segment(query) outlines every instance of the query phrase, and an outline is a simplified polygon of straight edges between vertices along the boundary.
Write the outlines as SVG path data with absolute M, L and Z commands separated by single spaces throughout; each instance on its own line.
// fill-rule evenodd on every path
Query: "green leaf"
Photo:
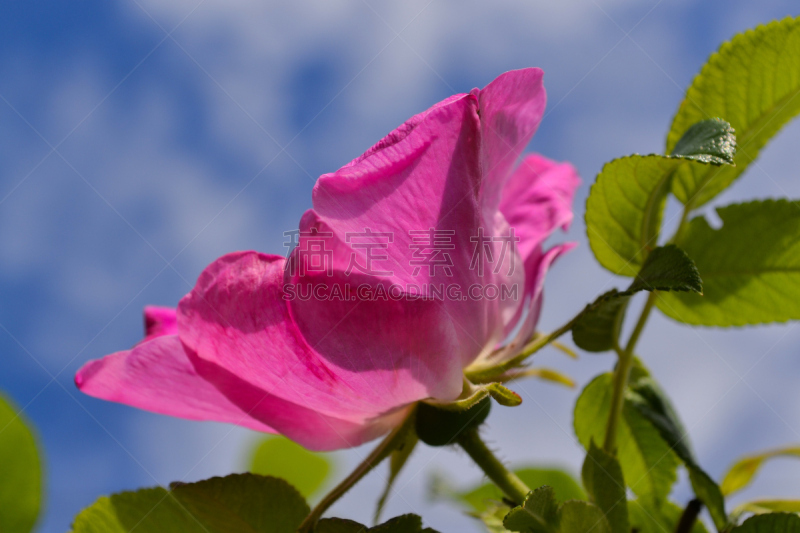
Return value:
M 529 533 L 558 533 L 558 505 L 552 487 L 544 486 L 531 491 L 527 496 L 523 504 L 512 509 L 506 516 L 503 522 L 504 527 L 511 531 Z
M 800 458 L 800 447 L 796 446 L 792 446 L 768 451 L 742 458 L 735 462 L 724 477 L 720 487 L 723 494 L 727 496 L 742 489 L 751 483 L 752 479 L 761 467 L 764 462 L 770 459 L 784 457 L 791 457 Z
M 249 468 L 250 472 L 264 476 L 271 476 L 284 479 L 297 489 L 304 497 L 309 498 L 320 490 L 331 473 L 332 467 L 332 461 L 325 455 L 308 451 L 301 446 L 282 436 L 270 436 L 261 440 L 254 448 Z
M 586 351 L 595 352 L 607 351 L 615 348 L 630 296 L 642 290 L 681 291 L 692 291 L 702 293 L 702 282 L 693 261 L 681 249 L 674 245 L 653 248 L 629 288 L 622 292 L 613 289 L 600 296 L 581 313 L 572 328 L 572 337 L 575 344 Z
M 611 533 L 612 529 L 606 517 L 600 508 L 588 502 L 572 500 L 564 503 L 559 510 L 560 533 Z
M 792 319 L 800 319 L 800 203 L 783 200 L 766 200 L 726 206 L 717 210 L 724 225 L 719 229 L 712 229 L 704 217 L 694 218 L 688 226 L 679 243 L 696 264 L 704 283 L 704 295 L 668 293 L 660 294 L 657 304 L 661 311 L 678 321 L 692 324 L 723 327 L 786 321 Z
M 616 458 L 595 445 L 593 440 L 589 444 L 588 452 L 583 464 L 582 477 L 584 485 L 592 501 L 600 508 L 607 519 L 612 533 L 630 533 L 625 482 L 620 464 Z
M 511 509 L 508 505 L 501 503 L 493 503 L 484 511 L 476 515 L 484 524 L 489 533 L 506 533 L 508 530 L 504 527 L 503 522 L 505 516 L 509 513 Z
M 721 530 L 727 523 L 723 497 L 717 484 L 704 472 L 695 459 L 687 439 L 687 434 L 677 414 L 666 395 L 651 377 L 645 376 L 632 383 L 630 388 L 626 395 L 626 405 L 630 405 L 635 410 L 655 427 L 663 440 L 669 447 L 684 463 L 687 467 L 691 484 L 696 495 L 707 507 L 717 528 Z
M 606 163 L 591 188 L 586 210 L 587 233 L 592 251 L 601 265 L 615 274 L 634 277 L 644 264 L 649 252 L 656 247 L 666 198 L 673 176 L 680 166 L 708 168 L 708 163 L 680 156 L 664 156 L 652 154 L 647 156 L 635 155 L 616 159 Z
M 191 484 L 177 484 L 168 491 L 160 487 L 120 493 L 101 498 L 78 514 L 73 525 L 73 533 L 127 533 L 133 530 L 151 533 L 294 533 L 310 510 L 300 493 L 283 480 L 250 474 L 234 474 L 221 478 L 217 477 Z
M 730 124 L 720 118 L 714 118 L 694 123 L 682 136 L 671 151 L 671 155 L 679 155 L 709 163 L 721 164 L 733 164 L 736 151 L 736 139 L 733 129 Z
M 370 528 L 352 520 L 337 518 L 333 518 L 323 519 L 319 521 L 315 529 L 315 533 L 438 533 L 430 528 L 422 529 L 422 520 L 419 516 L 412 514 L 406 514 L 391 519 L 380 525 Z
M 697 465 L 693 465 L 687 464 L 690 482 L 695 494 L 707 507 L 716 528 L 720 531 L 724 530 L 728 523 L 725 507 L 724 498 L 716 482 Z
M 418 437 L 414 429 L 414 424 L 409 424 L 397 447 L 391 453 L 389 463 L 389 477 L 387 481 L 386 486 L 376 506 L 374 518 L 374 522 L 378 522 L 383 508 L 393 485 L 397 477 L 415 448 L 418 442 Z
M 39 514 L 42 485 L 41 466 L 35 438 L 18 409 L 0 394 L 0 531 L 12 533 L 27 533 L 33 529 Z
M 514 469 L 514 473 L 529 487 L 538 488 L 546 485 L 552 488 L 557 502 L 561 503 L 571 499 L 581 500 L 586 498 L 584 491 L 571 475 L 563 470 L 555 468 L 541 468 L 531 467 L 529 468 Z M 466 503 L 476 511 L 480 513 L 489 509 L 491 502 L 503 501 L 503 493 L 492 483 L 486 483 L 470 490 L 452 493 L 453 497 Z
M 582 500 L 586 499 L 586 495 L 581 486 L 572 475 L 563 470 L 556 468 L 522 468 L 514 471 L 517 476 L 529 487 L 540 487 L 546 485 L 553 488 L 556 500 L 560 505 L 569 500 Z
M 671 501 L 664 502 L 660 508 L 654 508 L 650 503 L 637 500 L 628 501 L 631 528 L 639 533 L 671 533 L 675 531 L 683 512 L 683 509 Z M 709 533 L 701 521 L 697 520 L 693 526 L 689 533 Z
M 800 111 L 800 98 L 796 98 L 800 90 L 800 19 L 785 18 L 737 35 L 712 55 L 692 83 L 674 119 L 667 138 L 667 152 L 672 151 L 686 131 L 698 121 L 712 117 L 723 117 L 735 129 L 739 148 L 735 158 L 736 166 L 708 167 L 695 166 L 683 168 L 672 184 L 672 192 L 684 203 L 694 207 L 703 205 L 732 183 L 758 155 L 761 148 L 792 118 Z
M 508 513 L 503 521 L 504 529 L 494 531 L 511 531 L 527 533 L 585 533 L 589 530 L 593 533 L 612 533 L 608 521 L 600 508 L 588 502 L 575 500 L 569 500 L 558 506 L 552 487 L 544 486 L 529 493 L 523 505 L 513 509 Z M 490 520 L 488 524 L 494 528 L 494 523 Z
M 612 289 L 599 297 L 580 316 L 571 329 L 573 342 L 579 347 L 590 352 L 601 352 L 613 349 L 618 338 L 620 329 L 630 297 L 620 295 L 619 291 Z
M 746 512 L 757 514 L 761 514 L 777 512 L 800 513 L 800 500 L 789 500 L 763 499 L 744 503 L 740 505 L 731 513 L 736 516 Z
M 618 426 L 616 440 L 618 448 L 617 453 L 625 479 L 633 492 L 643 498 L 657 502 L 664 501 L 676 479 L 678 460 L 674 453 L 660 435 L 657 429 L 636 410 L 630 403 L 626 401 Z M 585 387 L 576 404 L 574 415 L 574 426 L 577 437 L 583 446 L 588 449 L 592 441 L 603 442 L 611 403 L 613 376 L 608 372 L 597 377 Z
M 795 514 L 783 513 L 772 513 L 753 516 L 748 519 L 741 525 L 733 529 L 731 533 L 800 533 L 800 516 Z
M 696 266 L 686 253 L 675 245 L 667 245 L 652 250 L 634 281 L 625 294 L 631 294 L 643 290 L 651 291 L 655 290 L 666 291 L 693 292 L 702 294 L 702 282 Z
M 696 464 L 687 433 L 668 397 L 654 379 L 648 375 L 631 381 L 630 387 L 626 394 L 626 402 L 631 405 L 658 430 L 662 438 L 684 463 Z

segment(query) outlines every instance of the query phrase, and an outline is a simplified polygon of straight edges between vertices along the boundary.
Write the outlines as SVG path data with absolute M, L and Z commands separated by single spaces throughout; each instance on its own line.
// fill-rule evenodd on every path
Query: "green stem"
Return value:
M 457 442 L 483 471 L 487 476 L 509 499 L 517 504 L 522 504 L 530 490 L 516 475 L 509 471 L 484 443 L 478 434 L 477 428 L 460 433 Z
M 413 408 L 402 424 L 398 426 L 371 452 L 367 458 L 358 465 L 354 471 L 322 499 L 305 519 L 298 529 L 298 533 L 311 533 L 324 512 L 353 486 L 375 467 L 392 453 L 404 439 L 407 432 L 414 423 L 415 413 L 416 408 Z
M 612 397 L 603 448 L 607 453 L 613 454 L 616 446 L 616 437 L 619 420 L 621 416 L 624 404 L 624 398 L 629 378 L 633 360 L 633 352 L 657 298 L 657 294 L 654 290 L 649 295 L 641 314 L 624 350 L 617 349 L 618 361 L 614 375 Z

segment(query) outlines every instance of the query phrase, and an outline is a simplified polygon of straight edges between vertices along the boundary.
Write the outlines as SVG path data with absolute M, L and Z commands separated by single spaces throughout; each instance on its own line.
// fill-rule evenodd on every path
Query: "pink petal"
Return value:
M 526 261 L 557 228 L 567 229 L 573 217 L 572 204 L 574 194 L 581 181 L 574 167 L 568 163 L 558 163 L 538 155 L 527 156 L 504 186 L 500 209 L 520 240 L 518 247 L 520 254 Z
M 478 95 L 481 125 L 481 162 L 483 178 L 482 193 L 482 203 L 485 213 L 489 216 L 497 209 L 505 182 L 520 155 L 530 141 L 538 127 L 543 115 L 546 103 L 546 95 L 543 85 L 543 71 L 537 67 L 505 72 L 479 91 L 474 89 L 473 93 Z
M 225 370 L 198 358 L 183 347 L 177 336 L 162 336 L 141 344 L 132 350 L 117 353 L 87 363 L 76 373 L 75 382 L 81 391 L 92 396 L 129 405 L 154 412 L 194 420 L 206 420 L 230 423 L 269 433 L 280 432 L 310 449 L 328 450 L 355 446 L 379 436 L 393 427 L 405 413 L 401 411 L 361 424 L 329 417 L 256 388 Z
M 513 357 L 525 343 L 529 341 L 535 331 L 542 305 L 544 282 L 548 270 L 559 257 L 575 247 L 577 243 L 565 243 L 555 246 L 543 254 L 539 248 L 530 255 L 525 263 L 526 279 L 526 288 L 524 298 L 514 318 L 506 323 L 505 333 L 507 337 L 513 334 L 513 338 L 500 350 L 492 355 L 496 362 L 506 357 Z
M 375 270 L 393 272 L 387 279 L 418 283 L 443 277 L 444 268 L 435 269 L 432 275 L 426 267 L 414 274 L 415 231 L 435 230 L 456 232 L 452 239 L 455 249 L 450 254 L 453 263 L 461 270 L 467 270 L 471 255 L 470 231 L 479 225 L 477 195 L 481 179 L 478 155 L 480 132 L 476 98 L 466 95 L 445 101 L 412 119 L 413 128 L 401 134 L 394 132 L 363 156 L 334 173 L 321 176 L 314 189 L 312 198 L 316 215 L 341 242 L 352 243 L 353 236 L 367 231 L 391 234 L 392 242 L 386 251 L 389 258 L 374 262 Z M 366 265 L 366 251 L 354 248 L 361 265 Z M 361 242 L 380 242 L 379 237 L 365 238 Z
M 243 377 L 234 375 L 229 371 L 190 353 L 190 357 L 198 372 L 248 415 L 269 424 L 275 431 L 284 435 L 311 450 L 324 451 L 354 447 L 379 437 L 398 425 L 407 414 L 409 407 L 405 406 L 361 422 L 355 422 L 331 416 L 312 410 L 305 403 L 289 401 L 253 385 Z
M 362 376 L 365 384 L 379 391 L 388 400 L 399 405 L 425 398 L 454 399 L 462 390 L 463 355 L 482 349 L 482 344 L 472 338 L 472 331 L 462 329 L 448 312 L 446 304 L 439 299 L 422 296 L 422 288 L 413 296 L 407 292 L 409 287 L 354 271 L 350 273 L 334 270 L 329 273 L 321 272 L 292 273 L 291 268 L 287 270 L 285 293 L 292 296 L 288 302 L 291 315 L 305 339 L 321 357 L 340 368 Z M 346 252 L 350 249 L 332 239 L 328 244 L 336 251 Z M 318 221 L 317 227 L 324 229 L 324 225 Z M 299 257 L 293 253 L 290 262 Z
M 557 259 L 577 246 L 577 243 L 566 243 L 552 247 L 543 254 L 541 253 L 530 256 L 526 262 L 526 298 L 530 298 L 530 312 L 521 331 L 520 337 L 527 340 L 531 336 L 538 321 L 538 317 L 542 301 L 545 277 L 548 270 Z
M 374 353 L 365 358 L 351 358 L 348 352 L 331 355 L 318 353 L 307 341 L 290 315 L 284 295 L 283 280 L 284 258 L 249 252 L 240 252 L 224 256 L 213 263 L 201 274 L 193 291 L 181 300 L 178 309 L 178 321 L 181 340 L 202 360 L 212 364 L 252 387 L 270 392 L 275 396 L 329 416 L 362 425 L 377 417 L 428 395 L 424 386 L 413 379 L 414 368 L 393 368 L 387 342 L 385 353 Z M 335 343 L 340 332 L 335 327 L 320 334 L 332 338 L 326 342 Z M 235 386 L 228 395 L 238 403 Z
M 145 306 L 144 311 L 145 335 L 145 341 L 163 335 L 177 335 L 176 310 L 173 308 L 161 307 L 157 306 Z
M 342 272 L 353 271 L 353 263 L 367 269 L 368 261 L 364 244 L 385 245 L 378 251 L 382 257 L 371 261 L 369 267 L 372 277 L 405 287 L 457 286 L 464 295 L 471 286 L 494 282 L 491 266 L 482 273 L 470 266 L 476 244 L 472 241 L 483 221 L 478 195 L 481 179 L 480 152 L 480 122 L 477 112 L 477 99 L 471 95 L 452 97 L 411 120 L 413 128 L 394 133 L 360 158 L 335 173 L 323 175 L 315 187 L 313 195 L 314 210 L 306 214 L 301 222 L 300 254 L 306 250 L 305 243 L 316 237 L 301 237 L 313 230 L 330 235 L 332 270 Z M 439 358 L 455 358 L 468 362 L 500 340 L 502 326 L 497 302 L 440 298 L 447 318 L 473 345 L 463 353 L 442 353 Z M 431 252 L 431 239 L 439 239 L 447 249 L 438 253 L 439 264 L 426 263 L 424 257 Z M 330 329 L 336 322 L 320 326 Z
M 252 418 L 229 400 L 212 385 L 199 376 L 176 335 L 167 335 L 145 341 L 131 350 L 118 352 L 97 360 L 88 361 L 76 374 L 75 383 L 81 391 L 92 396 L 129 405 L 154 412 L 194 420 L 212 420 L 237 424 L 260 431 L 274 432 L 269 426 Z
M 412 117 L 400 126 L 391 132 L 360 156 L 344 166 L 347 167 L 354 166 L 370 156 L 401 141 L 427 116 L 429 112 L 439 107 L 444 106 L 456 100 L 463 98 L 466 94 L 455 94 L 436 104 L 429 109 Z

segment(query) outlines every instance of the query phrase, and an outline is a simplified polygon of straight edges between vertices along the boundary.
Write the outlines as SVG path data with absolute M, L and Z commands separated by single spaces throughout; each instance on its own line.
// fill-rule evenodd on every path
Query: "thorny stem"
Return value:
M 459 435 L 457 442 L 495 485 L 502 490 L 506 497 L 517 504 L 522 504 L 530 490 L 514 473 L 510 472 L 485 444 L 480 437 L 476 428 L 464 432 Z
M 361 462 L 351 474 L 341 482 L 322 499 L 305 519 L 298 529 L 298 533 L 311 533 L 324 512 L 369 472 L 392 453 L 404 438 L 406 433 L 414 422 L 416 408 L 412 408 L 403 423 L 396 427 L 369 455 L 365 460 Z
M 657 297 L 657 292 L 653 291 L 649 295 L 641 314 L 624 350 L 617 348 L 618 362 L 615 369 L 611 404 L 603 448 L 608 454 L 613 454 L 616 444 L 617 427 L 623 410 L 625 393 L 629 378 L 633 360 L 633 352 Z

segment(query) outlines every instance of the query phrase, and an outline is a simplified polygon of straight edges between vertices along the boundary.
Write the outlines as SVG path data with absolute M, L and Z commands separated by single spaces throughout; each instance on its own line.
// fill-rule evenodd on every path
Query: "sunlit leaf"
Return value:
M 765 200 L 727 206 L 716 210 L 724 225 L 714 230 L 703 216 L 692 220 L 680 240 L 680 245 L 695 262 L 703 281 L 703 296 L 686 293 L 659 294 L 658 308 L 673 319 L 690 324 L 727 327 L 800 319 L 800 202 Z
M 745 457 L 738 460 L 732 465 L 724 477 L 720 487 L 723 494 L 729 495 L 746 487 L 750 483 L 765 461 L 776 458 L 800 458 L 800 447 L 795 446 L 776 449 Z
M 235 474 L 221 478 L 217 477 L 195 483 L 176 485 L 169 490 L 159 487 L 119 493 L 101 498 L 77 515 L 73 525 L 73 533 L 128 533 L 133 530 L 150 533 L 294 533 L 310 510 L 301 494 L 283 480 L 249 474 Z
M 332 461 L 325 455 L 308 451 L 301 446 L 284 437 L 278 436 L 269 436 L 260 441 L 253 451 L 249 469 L 251 473 L 267 476 L 272 476 L 286 480 L 307 498 L 315 494 L 324 484 L 332 469 Z
M 745 512 L 757 514 L 773 513 L 777 512 L 800 513 L 800 500 L 763 499 L 742 503 L 733 511 L 733 515 L 737 516 Z
M 611 533 L 630 533 L 625 480 L 618 459 L 596 446 L 592 439 L 589 446 L 583 465 L 581 474 L 583 482 L 591 500 L 602 511 L 610 526 Z
M 0 531 L 12 533 L 26 533 L 32 530 L 38 518 L 40 506 L 42 478 L 41 466 L 35 439 L 19 410 L 0 395 Z
M 626 481 L 633 492 L 642 498 L 659 502 L 664 501 L 676 479 L 676 471 L 679 463 L 677 457 L 660 435 L 657 429 L 626 401 L 618 425 L 616 440 L 618 449 L 617 454 Z M 579 441 L 588 449 L 591 442 L 603 442 L 611 403 L 613 377 L 609 372 L 597 377 L 585 387 L 576 404 L 574 415 L 574 427 Z
M 717 156 L 718 150 L 713 142 L 705 144 L 709 157 L 701 158 L 703 145 L 694 143 L 685 147 L 690 156 L 634 155 L 613 160 L 605 164 L 592 187 L 588 198 L 585 218 L 590 246 L 599 263 L 614 274 L 634 277 L 643 265 L 650 251 L 656 247 L 667 194 L 679 168 L 699 168 L 698 172 L 718 167 L 716 163 L 724 161 Z M 731 143 L 730 132 L 719 131 L 718 135 Z
M 673 181 L 672 190 L 681 201 L 695 207 L 704 204 L 730 185 L 758 155 L 761 148 L 792 118 L 800 111 L 800 98 L 796 97 L 800 91 L 800 19 L 785 18 L 737 35 L 712 55 L 691 84 L 672 123 L 667 139 L 667 152 L 671 152 L 685 132 L 698 121 L 718 116 L 729 122 L 735 131 L 738 145 L 734 166 L 704 167 L 695 165 L 683 167 Z

